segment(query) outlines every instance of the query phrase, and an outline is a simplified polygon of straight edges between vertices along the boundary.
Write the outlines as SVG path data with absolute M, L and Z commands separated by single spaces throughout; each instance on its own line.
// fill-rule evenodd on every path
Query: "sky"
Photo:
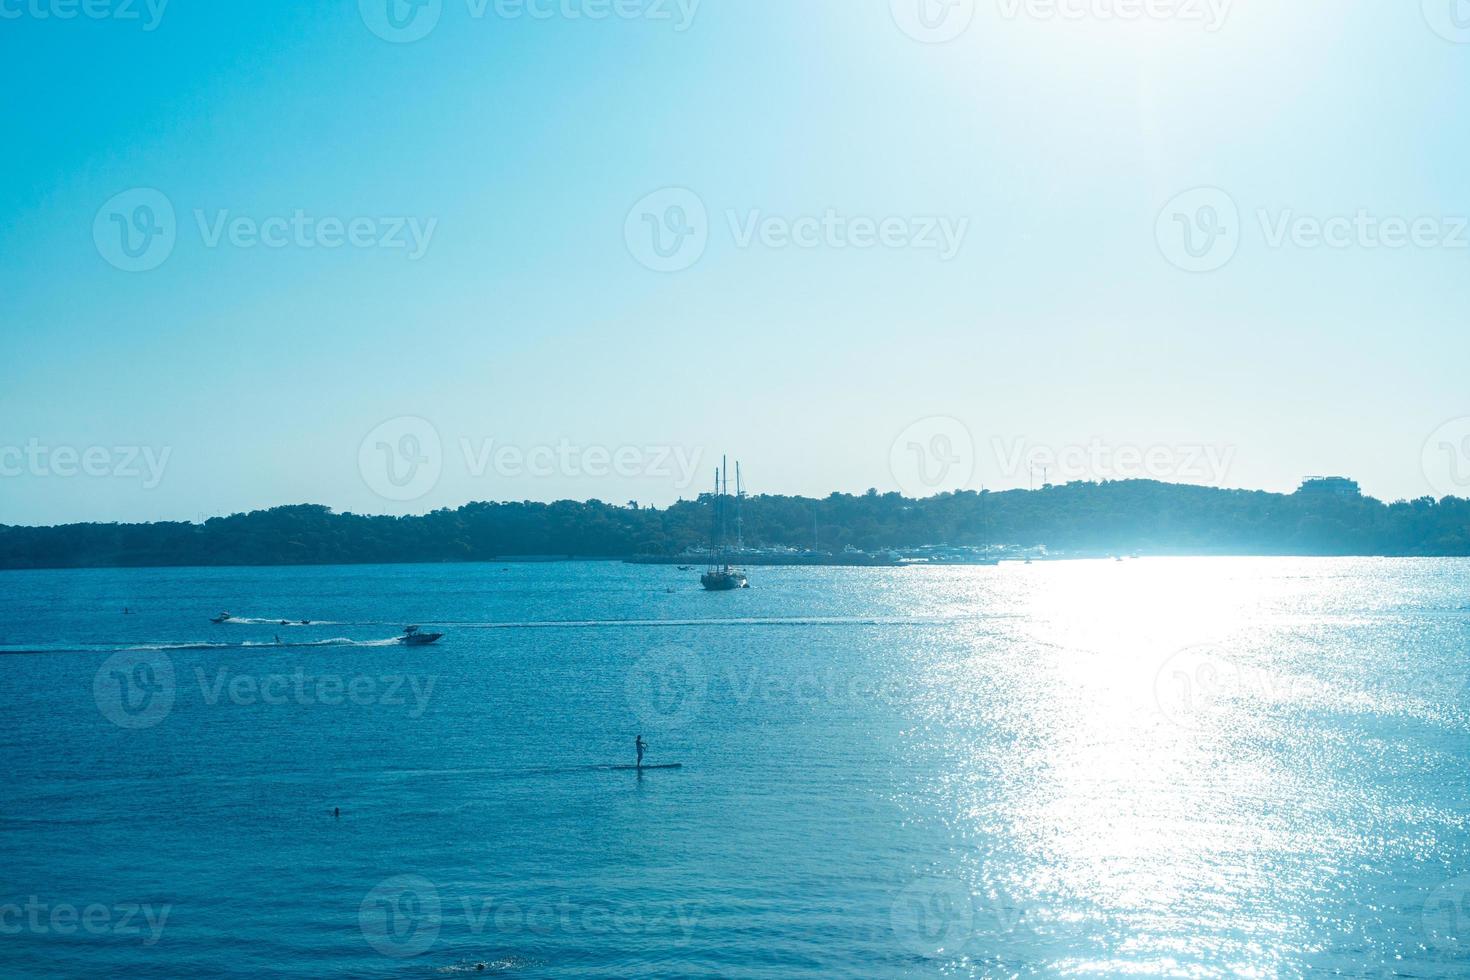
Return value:
M 1345 474 L 1381 499 L 1470 494 L 1470 242 L 1464 97 L 1470 78 L 1470 4 L 1449 0 L 1351 6 L 1320 0 L 643 0 L 0 0 L 0 489 L 0 524 L 196 519 L 283 504 L 318 503 L 362 513 L 420 513 L 473 500 L 598 499 L 661 505 L 702 492 L 728 452 L 753 493 L 934 492 L 1136 477 L 1288 492 L 1309 474 Z

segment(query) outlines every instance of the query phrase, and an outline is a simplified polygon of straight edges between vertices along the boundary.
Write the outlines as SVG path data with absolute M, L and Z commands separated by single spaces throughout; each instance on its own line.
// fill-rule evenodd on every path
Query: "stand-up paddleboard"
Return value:
M 610 768 L 614 771 L 635 771 L 658 770 L 673 770 L 682 769 L 683 764 L 665 764 L 663 765 L 649 765 L 637 766 L 633 765 L 625 766 L 614 766 Z

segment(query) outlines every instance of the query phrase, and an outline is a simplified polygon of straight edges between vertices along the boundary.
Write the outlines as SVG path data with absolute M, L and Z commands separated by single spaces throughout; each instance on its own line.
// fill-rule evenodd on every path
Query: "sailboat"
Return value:
M 733 591 L 750 587 L 746 574 L 731 563 L 728 542 L 730 499 L 728 483 L 728 459 L 725 458 L 715 477 L 714 507 L 712 537 L 712 550 L 714 562 L 701 577 L 701 584 L 707 591 Z M 743 551 L 743 522 L 741 510 L 744 494 L 737 462 L 735 509 L 737 552 Z

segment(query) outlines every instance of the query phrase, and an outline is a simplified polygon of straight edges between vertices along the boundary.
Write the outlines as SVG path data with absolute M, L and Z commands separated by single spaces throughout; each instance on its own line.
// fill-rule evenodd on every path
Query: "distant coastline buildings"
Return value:
M 1361 491 L 1359 483 L 1349 478 L 1338 476 L 1308 476 L 1297 490 L 1297 495 L 1325 497 L 1361 497 Z

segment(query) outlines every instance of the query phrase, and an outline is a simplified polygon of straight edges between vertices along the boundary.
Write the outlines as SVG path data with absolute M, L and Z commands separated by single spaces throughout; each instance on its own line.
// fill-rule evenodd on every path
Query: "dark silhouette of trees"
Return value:
M 1371 498 L 1276 494 L 1140 481 L 1068 484 L 1036 491 L 964 492 L 917 500 L 871 491 L 862 495 L 833 494 L 823 499 L 763 495 L 746 500 L 743 511 L 747 543 L 838 551 L 848 545 L 868 550 L 936 544 L 961 545 L 1003 544 L 1079 553 L 1470 556 L 1470 500 L 1425 498 L 1386 504 Z M 204 523 L 82 524 L 41 528 L 0 525 L 0 568 L 275 565 L 481 561 L 533 557 L 621 558 L 641 554 L 669 555 L 708 541 L 711 501 L 708 495 L 663 509 L 589 501 L 476 503 L 411 518 L 338 514 L 321 505 L 298 505 L 212 519 Z

